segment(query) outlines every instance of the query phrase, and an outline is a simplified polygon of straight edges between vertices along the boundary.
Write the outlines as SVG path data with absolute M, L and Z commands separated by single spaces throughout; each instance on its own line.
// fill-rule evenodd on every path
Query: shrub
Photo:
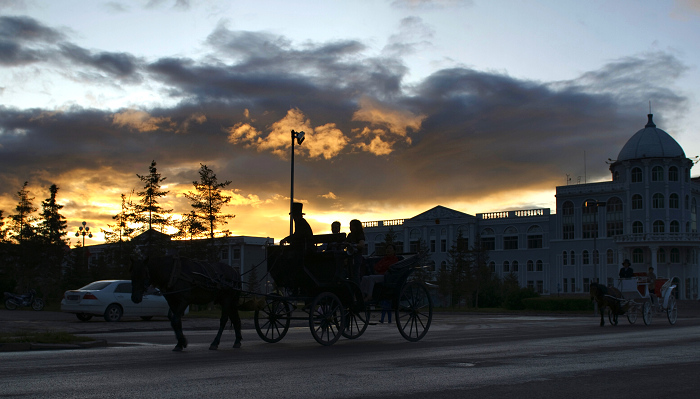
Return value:
M 592 310 L 592 303 L 590 298 L 555 297 L 540 297 L 536 298 L 528 298 L 523 300 L 524 309 L 543 311 L 587 311 Z

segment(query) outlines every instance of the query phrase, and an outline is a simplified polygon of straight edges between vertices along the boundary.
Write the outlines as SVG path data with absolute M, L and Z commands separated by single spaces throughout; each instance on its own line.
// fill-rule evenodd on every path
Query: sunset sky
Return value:
M 295 199 L 303 202 L 307 219 L 316 233 L 329 233 L 331 221 L 340 220 L 346 232 L 350 218 L 365 221 L 412 217 L 438 204 L 471 214 L 500 210 L 555 207 L 555 186 L 568 184 L 610 180 L 607 159 L 615 159 L 624 143 L 646 124 L 650 101 L 655 123 L 675 138 L 690 158 L 700 155 L 700 0 L 630 1 L 367 0 L 351 1 L 264 1 L 182 0 L 104 1 L 0 0 L 0 208 L 6 216 L 14 212 L 18 192 L 26 180 L 37 207 L 49 195 L 48 186 L 57 183 L 73 246 L 78 225 L 85 220 L 95 233 L 106 227 L 120 207 L 120 195 L 143 187 L 136 174 L 145 175 L 154 159 L 170 193 L 160 204 L 180 215 L 192 210 L 183 194 L 192 190 L 201 164 L 206 164 L 222 180 L 231 180 L 232 205 L 225 212 L 237 215 L 227 226 L 233 234 L 283 238 L 289 230 L 290 160 L 290 130 L 305 131 L 306 139 L 295 154 Z M 97 233 L 91 242 L 100 243 L 104 236 Z

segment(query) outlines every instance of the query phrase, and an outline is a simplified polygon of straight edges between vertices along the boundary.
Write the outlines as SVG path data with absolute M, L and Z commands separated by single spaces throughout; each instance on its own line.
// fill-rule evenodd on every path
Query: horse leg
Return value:
M 235 344 L 234 342 L 233 348 L 240 348 L 242 339 L 241 326 L 241 320 L 238 311 L 238 298 L 235 298 L 232 305 L 229 310 L 229 317 L 233 325 L 235 331 L 236 337 Z
M 598 303 L 599 310 L 600 316 L 600 326 L 603 327 L 605 323 L 604 320 L 604 314 L 605 304 L 603 303 Z
M 182 329 L 182 316 L 184 313 L 184 309 L 179 309 L 179 306 L 176 310 L 171 308 L 172 313 L 172 317 L 170 318 L 171 326 L 175 334 L 177 340 L 177 344 L 173 350 L 174 351 L 181 351 L 186 348 L 188 344 L 187 340 L 184 335 Z
M 227 313 L 226 311 L 228 307 L 222 303 L 222 311 L 220 319 L 220 324 L 217 335 L 213 341 L 210 345 L 209 350 L 217 350 L 220 343 L 221 337 L 227 321 L 228 319 Z

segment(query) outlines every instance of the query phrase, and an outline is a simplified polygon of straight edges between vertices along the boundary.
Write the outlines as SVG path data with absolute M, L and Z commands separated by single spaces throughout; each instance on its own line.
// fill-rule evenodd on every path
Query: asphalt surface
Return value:
M 151 331 L 170 331 L 171 327 L 167 318 L 156 317 L 149 321 L 144 321 L 139 318 L 124 318 L 118 322 L 108 322 L 101 318 L 95 317 L 88 322 L 79 321 L 74 314 L 48 311 L 18 310 L 11 311 L 4 309 L 0 309 L 0 333 L 25 332 L 49 332 L 62 331 L 74 334 L 88 334 Z M 16 351 L 40 349 L 68 349 L 83 348 L 109 345 L 104 341 L 82 343 L 60 344 L 0 344 L 0 351 Z M 189 317 L 185 316 L 183 323 L 184 330 L 218 330 L 218 318 L 209 318 Z M 678 302 L 678 318 L 700 318 L 700 301 L 683 300 Z M 242 329 L 254 329 L 254 323 L 252 319 L 242 319 Z M 442 315 L 458 318 L 462 315 L 474 314 L 467 312 L 449 312 Z M 592 312 L 590 315 L 582 314 L 581 317 L 593 317 Z M 544 313 L 549 316 L 555 316 L 557 313 Z

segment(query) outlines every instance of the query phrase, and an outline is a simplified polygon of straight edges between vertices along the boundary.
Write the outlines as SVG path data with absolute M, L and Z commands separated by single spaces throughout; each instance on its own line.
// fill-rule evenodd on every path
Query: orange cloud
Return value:
M 115 113 L 113 116 L 113 124 L 123 127 L 127 127 L 142 132 L 148 132 L 158 130 L 174 130 L 176 125 L 170 118 L 158 118 L 150 116 L 147 112 L 132 109 L 119 113 Z
M 386 127 L 392 133 L 406 138 L 407 142 L 411 143 L 407 131 L 409 129 L 416 131 L 420 130 L 422 122 L 426 116 L 424 115 L 417 115 L 405 110 L 394 109 L 375 100 L 368 97 L 364 97 L 359 100 L 360 109 L 353 115 L 352 120 L 357 121 L 369 122 L 372 125 L 377 125 Z

